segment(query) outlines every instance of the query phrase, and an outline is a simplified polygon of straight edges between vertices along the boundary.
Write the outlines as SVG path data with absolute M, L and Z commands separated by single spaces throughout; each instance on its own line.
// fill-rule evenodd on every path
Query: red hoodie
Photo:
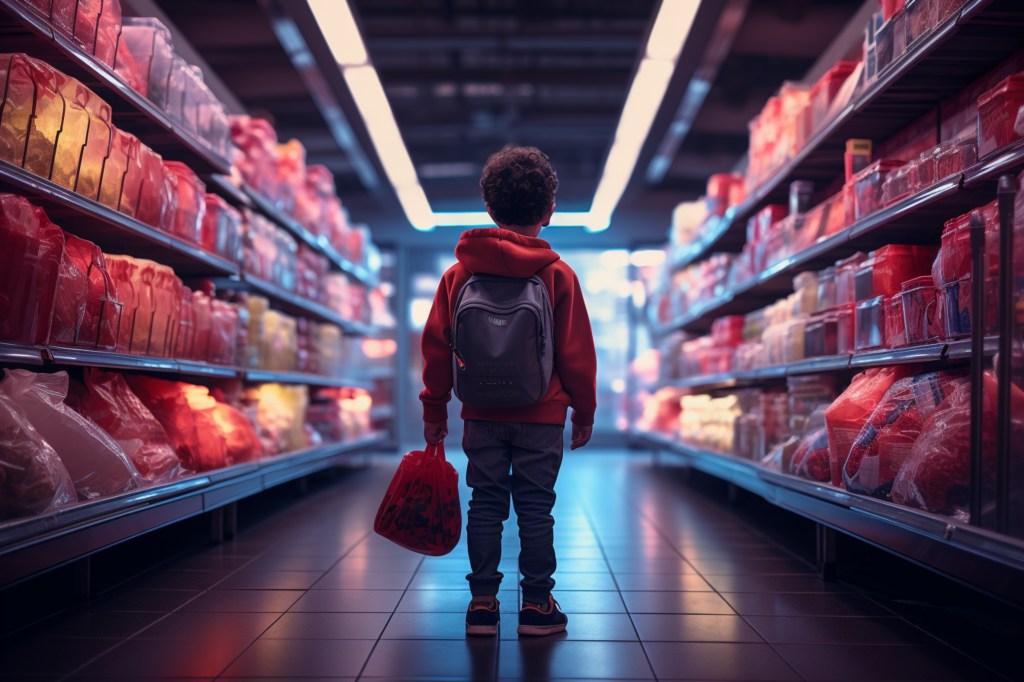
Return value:
M 579 426 L 593 425 L 596 403 L 596 355 L 591 326 L 578 280 L 574 272 L 544 240 L 495 227 L 465 231 L 454 250 L 458 261 L 442 277 L 422 336 L 423 372 L 424 389 L 420 395 L 424 410 L 424 422 L 447 422 L 447 408 L 453 385 L 452 353 L 446 338 L 453 319 L 452 312 L 461 288 L 474 273 L 523 278 L 539 275 L 552 299 L 554 323 L 554 371 L 546 396 L 535 405 L 515 408 L 492 408 L 463 406 L 461 417 L 465 420 L 501 421 L 528 423 L 564 424 L 568 407 L 573 407 L 572 421 Z

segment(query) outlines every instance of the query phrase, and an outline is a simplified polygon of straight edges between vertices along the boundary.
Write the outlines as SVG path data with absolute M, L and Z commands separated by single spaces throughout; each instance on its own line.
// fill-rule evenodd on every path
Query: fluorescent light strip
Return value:
M 416 230 L 426 231 L 440 225 L 469 227 L 494 224 L 486 212 L 433 212 L 420 183 L 378 76 L 372 65 L 347 0 L 307 0 L 316 21 L 340 67 L 386 173 L 395 190 L 407 218 Z M 555 212 L 551 226 L 582 226 L 591 233 L 609 228 L 612 214 L 628 186 L 643 146 L 666 92 L 678 59 L 699 9 L 700 0 L 662 0 L 645 49 L 645 53 L 630 88 L 590 210 L 585 212 Z

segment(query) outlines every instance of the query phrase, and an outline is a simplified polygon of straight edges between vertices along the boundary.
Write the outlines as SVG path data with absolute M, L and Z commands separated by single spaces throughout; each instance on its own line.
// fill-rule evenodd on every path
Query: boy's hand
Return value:
M 572 428 L 571 445 L 571 450 L 574 450 L 584 446 L 590 441 L 592 435 L 593 427 L 591 426 L 579 426 L 574 424 Z
M 446 422 L 424 422 L 424 437 L 427 443 L 432 444 L 438 444 L 442 442 L 448 433 Z

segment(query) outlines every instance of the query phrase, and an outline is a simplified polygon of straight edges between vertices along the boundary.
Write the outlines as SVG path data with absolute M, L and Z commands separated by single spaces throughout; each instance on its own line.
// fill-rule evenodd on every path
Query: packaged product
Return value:
M 1022 137 L 1015 129 L 1015 124 L 1024 106 L 1024 72 L 1008 76 L 994 88 L 981 95 L 978 99 L 978 158 L 984 158 Z
M 125 375 L 133 391 L 165 429 L 185 470 L 199 472 L 225 467 L 227 463 L 227 446 L 213 415 L 217 403 L 204 387 L 139 375 Z
M 968 380 L 957 383 L 940 406 L 925 421 L 918 437 L 893 482 L 891 496 L 894 502 L 924 509 L 931 512 L 956 516 L 968 521 L 971 444 L 971 385 Z M 991 492 L 995 485 L 994 455 L 996 450 L 994 429 L 983 429 L 983 489 Z M 1024 393 L 1015 385 L 1011 390 L 1011 417 L 1014 443 L 1024 436 Z M 994 409 L 997 402 L 997 382 L 991 371 L 984 374 L 984 419 L 986 423 L 994 423 Z
M 911 367 L 901 365 L 892 367 L 873 368 L 855 376 L 850 385 L 832 404 L 825 412 L 825 418 L 828 436 L 831 483 L 839 488 L 843 482 L 842 470 L 852 447 L 863 427 L 894 381 L 908 376 L 911 372 Z
M 786 472 L 802 477 L 821 482 L 828 482 L 831 478 L 831 472 L 829 456 L 828 435 L 825 423 L 825 415 L 826 405 L 820 405 L 808 418 L 806 429 L 793 454 Z
M 28 344 L 46 344 L 48 340 L 60 267 L 64 248 L 64 236 L 61 230 L 50 222 L 43 211 L 20 196 L 0 193 L 0 241 L 4 248 L 0 250 L 0 340 Z
M 167 104 L 167 94 L 171 68 L 174 55 L 172 38 L 170 33 L 160 21 L 154 18 L 141 18 L 131 17 L 124 19 L 116 56 L 115 70 L 123 80 L 159 107 L 165 108 Z
M 241 213 L 227 203 L 224 199 L 217 195 L 207 193 L 205 197 L 206 208 L 202 223 L 201 244 L 206 251 L 220 255 L 234 262 L 238 262 L 241 257 L 241 244 L 243 225 L 243 219 Z
M 84 374 L 86 390 L 75 396 L 74 409 L 97 424 L 117 442 L 134 464 L 142 478 L 151 483 L 159 483 L 171 480 L 177 476 L 180 470 L 180 462 L 165 430 L 150 411 L 132 391 L 122 374 L 93 368 L 86 368 Z
M 59 271 L 51 328 L 50 339 L 53 344 L 115 350 L 117 346 L 123 304 L 116 298 L 116 290 L 108 271 L 104 255 L 97 245 L 90 242 L 65 233 L 64 238 L 64 251 Z
M 265 451 L 251 421 L 239 411 L 230 405 L 218 401 L 213 409 L 212 416 L 213 420 L 224 440 L 226 449 L 226 463 L 230 465 L 251 461 L 255 461 L 265 456 Z
M 0 391 L 0 520 L 50 512 L 77 500 L 74 484 L 64 464 L 56 452 L 35 429 L 16 401 L 9 398 L 4 392 Z
M 24 370 L 6 369 L 0 387 L 0 391 L 15 403 L 35 429 L 57 453 L 70 474 L 79 498 L 83 500 L 125 492 L 139 486 L 139 474 L 132 462 L 118 444 L 93 422 L 81 416 L 64 403 L 69 387 L 68 373 L 39 374 Z
M 175 190 L 176 196 L 176 208 L 173 221 L 172 233 L 194 244 L 200 244 L 202 239 L 202 228 L 206 207 L 206 190 L 205 185 L 189 167 L 181 162 L 171 161 L 165 161 L 164 164 L 168 171 L 168 175 Z
M 843 468 L 843 480 L 848 490 L 888 499 L 895 477 L 921 432 L 923 424 L 952 392 L 957 385 L 970 382 L 965 372 L 941 371 L 903 378 L 890 385 L 883 399 L 871 413 L 851 447 Z
M 120 0 L 102 0 L 97 30 L 94 54 L 98 60 L 113 69 L 116 61 L 116 52 L 122 28 L 123 15 Z
M 0 54 L 0 99 L 2 111 L 0 118 L 0 158 L 44 178 L 50 178 L 55 149 L 63 120 L 63 99 L 59 93 L 54 70 L 45 63 L 22 54 Z

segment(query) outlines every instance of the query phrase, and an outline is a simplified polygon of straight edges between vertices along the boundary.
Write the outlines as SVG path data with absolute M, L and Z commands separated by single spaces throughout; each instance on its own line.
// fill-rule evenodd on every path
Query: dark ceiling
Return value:
M 634 72 L 659 2 L 653 0 L 353 0 L 365 41 L 431 205 L 436 210 L 480 210 L 477 182 L 486 155 L 508 143 L 537 145 L 549 154 L 560 176 L 559 207 L 568 210 L 588 209 Z M 674 204 L 700 195 L 708 174 L 734 169 L 746 151 L 747 123 L 784 80 L 802 80 L 865 0 L 705 0 L 631 184 L 603 241 L 622 243 L 663 240 Z M 402 220 L 394 195 L 385 189 L 369 191 L 336 139 L 272 28 L 270 15 L 288 15 L 303 34 L 322 74 L 379 174 L 379 165 L 354 107 L 303 2 L 296 0 L 158 0 L 157 4 L 245 108 L 273 120 L 282 139 L 297 137 L 307 146 L 309 163 L 323 163 L 333 169 L 342 198 L 356 219 L 371 224 L 381 241 L 400 240 L 413 230 Z M 732 41 L 713 74 L 711 89 L 661 179 L 651 184 L 643 173 L 668 128 L 693 74 L 720 40 Z M 726 32 L 722 13 L 732 9 L 736 25 Z

